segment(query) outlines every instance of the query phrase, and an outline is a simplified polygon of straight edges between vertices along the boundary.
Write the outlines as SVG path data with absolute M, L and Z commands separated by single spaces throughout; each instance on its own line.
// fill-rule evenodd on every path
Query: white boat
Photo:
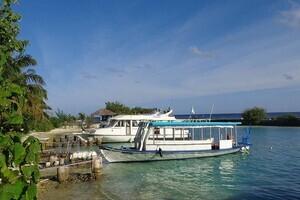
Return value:
M 141 123 L 138 131 L 134 140 L 134 146 L 126 148 L 123 147 L 118 149 L 110 147 L 104 147 L 101 152 L 105 159 L 109 162 L 129 162 L 152 161 L 165 160 L 184 159 L 205 157 L 218 156 L 237 152 L 243 150 L 249 150 L 249 144 L 245 142 L 245 138 L 243 144 L 237 142 L 237 130 L 236 126 L 241 123 L 225 122 L 197 122 L 175 121 L 168 122 L 158 121 L 150 122 Z M 182 135 L 182 137 L 175 137 L 175 131 L 179 131 L 183 133 L 188 130 L 188 139 Z M 172 137 L 166 137 L 167 130 L 171 130 L 172 134 Z
M 115 143 L 120 142 L 120 143 L 133 141 L 134 138 L 137 132 L 139 127 L 138 126 L 140 122 L 161 121 L 173 121 L 177 119 L 173 116 L 170 116 L 172 112 L 172 110 L 168 112 L 163 114 L 159 113 L 144 115 L 119 115 L 111 118 L 107 126 L 105 127 L 96 129 L 94 133 L 90 133 L 87 135 L 92 136 L 100 137 L 102 139 L 102 143 Z M 171 137 L 170 133 L 166 133 L 167 137 Z M 187 137 L 187 133 L 185 133 L 185 137 Z M 179 131 L 176 135 L 180 134 Z

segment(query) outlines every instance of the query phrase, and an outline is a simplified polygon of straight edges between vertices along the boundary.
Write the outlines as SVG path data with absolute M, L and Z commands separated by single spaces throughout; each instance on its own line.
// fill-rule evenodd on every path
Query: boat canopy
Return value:
M 205 127 L 230 127 L 234 126 L 239 125 L 242 123 L 240 122 L 203 122 L 198 122 L 180 121 L 152 121 L 154 122 L 150 122 L 149 126 L 156 127 Z
M 172 121 L 177 119 L 173 116 L 171 116 L 172 110 L 168 111 L 170 112 L 165 113 L 161 113 L 157 112 L 153 114 L 148 114 L 130 115 L 118 115 L 111 118 L 111 120 L 139 120 L 152 121 L 150 120 L 157 121 L 161 120 L 166 121 Z

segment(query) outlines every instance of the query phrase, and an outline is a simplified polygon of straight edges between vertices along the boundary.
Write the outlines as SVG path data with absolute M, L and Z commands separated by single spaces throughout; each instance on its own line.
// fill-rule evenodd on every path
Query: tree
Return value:
M 129 107 L 117 101 L 113 102 L 107 102 L 105 103 L 106 107 L 106 109 L 110 110 L 115 113 L 120 114 L 131 114 L 131 111 Z
M 134 114 L 146 114 L 153 113 L 156 109 L 149 108 L 135 107 L 133 108 L 131 108 L 131 113 Z
M 255 107 L 250 109 L 245 110 L 242 114 L 243 122 L 243 124 L 252 125 L 257 125 L 261 123 L 266 117 L 266 113 L 265 109 L 259 107 Z
M 79 114 L 78 112 L 78 118 L 80 121 L 80 125 L 82 130 L 84 130 L 84 126 L 86 119 L 86 115 L 84 113 L 80 112 Z
M 25 49 L 29 41 L 23 40 L 17 40 L 16 37 L 19 32 L 19 28 L 17 22 L 20 20 L 21 16 L 15 13 L 13 14 L 10 20 L 14 23 L 9 26 L 5 22 L 5 17 L 8 21 L 9 12 L 8 9 L 11 1 L 4 1 L 3 5 L 2 14 L 1 18 L 3 23 L 1 28 L 2 32 L 9 31 L 7 37 L 2 37 L 2 49 L 5 49 L 5 44 L 8 44 L 14 41 L 16 49 L 9 49 L 13 52 L 9 53 L 7 52 L 6 62 L 3 63 L 1 74 L 2 78 L 8 80 L 13 84 L 20 86 L 21 89 L 22 87 L 24 100 L 21 107 L 23 116 L 24 124 L 23 122 L 23 127 L 27 132 L 31 126 L 31 128 L 35 127 L 39 123 L 48 120 L 48 116 L 45 111 L 48 109 L 50 109 L 45 102 L 47 98 L 47 92 L 43 87 L 45 84 L 45 82 L 41 76 L 36 73 L 34 69 L 30 68 L 37 64 L 36 60 L 29 55 L 25 54 Z M 7 7 L 5 10 L 4 8 L 6 3 Z M 13 48 L 12 44 L 10 47 Z
M 110 110 L 115 113 L 120 114 L 147 114 L 152 113 L 155 109 L 150 108 L 146 108 L 138 107 L 131 108 L 117 101 L 113 102 L 106 102 L 106 109 Z
M 274 120 L 272 121 L 275 121 L 276 125 L 285 126 L 299 126 L 300 122 L 300 119 L 295 116 L 291 114 L 286 114 L 288 115 L 283 115 L 278 117 Z
M 83 123 L 86 118 L 86 115 L 84 113 L 80 112 L 79 114 L 78 112 L 78 119 L 82 121 Z
M 90 128 L 91 124 L 92 124 L 93 120 L 91 116 L 87 116 L 85 120 L 86 126 L 88 128 Z
M 38 140 L 30 135 L 23 143 L 21 139 L 26 119 L 25 114 L 28 110 L 28 102 L 31 102 L 35 111 L 33 117 L 37 117 L 34 104 L 44 99 L 46 92 L 39 84 L 42 79 L 34 71 L 26 70 L 22 70 L 22 67 L 29 66 L 35 62 L 29 56 L 24 54 L 28 41 L 18 39 L 18 35 L 20 30 L 18 22 L 22 17 L 12 10 L 11 5 L 14 1 L 10 0 L 2 0 L 0 10 L 0 177 L 1 181 L 0 188 L 0 199 L 36 199 L 36 184 L 39 178 L 39 172 L 38 165 L 41 146 Z M 38 104 L 38 108 L 44 112 L 43 108 L 48 107 L 44 103 L 42 107 Z M 40 94 L 36 91 L 43 92 L 43 95 Z

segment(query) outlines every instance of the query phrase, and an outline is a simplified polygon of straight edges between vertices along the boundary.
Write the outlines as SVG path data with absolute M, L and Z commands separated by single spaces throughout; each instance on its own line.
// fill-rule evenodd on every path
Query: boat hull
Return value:
M 167 152 L 147 151 L 142 151 L 126 150 L 110 148 L 103 148 L 105 149 L 101 149 L 101 152 L 104 157 L 107 161 L 112 163 L 119 162 L 138 162 L 153 161 L 168 160 L 172 160 L 189 159 L 196 158 L 211 157 L 224 155 L 239 152 L 241 148 L 235 148 L 219 150 L 213 150 L 191 151 L 180 151 L 176 152 L 176 151 L 171 152 L 171 151 Z
M 76 134 L 78 135 L 85 139 L 92 137 L 97 138 L 101 140 L 101 143 L 127 143 L 133 141 L 134 137 L 135 136 L 129 135 L 100 135 L 88 133 L 84 133 L 82 134 Z
M 124 143 L 131 142 L 134 138 L 134 136 L 120 135 L 114 135 L 108 136 L 110 135 L 105 135 L 103 136 L 102 137 L 102 143 Z

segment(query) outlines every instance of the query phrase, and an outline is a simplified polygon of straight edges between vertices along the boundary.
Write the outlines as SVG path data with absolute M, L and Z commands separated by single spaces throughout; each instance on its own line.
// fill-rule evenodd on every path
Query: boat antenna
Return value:
M 194 114 L 195 116 L 195 111 L 193 106 L 192 105 L 190 116 L 191 120 L 193 117 Z
M 191 114 L 195 114 L 195 111 L 193 105 L 191 109 Z
M 211 117 L 213 112 L 214 106 L 214 105 L 213 103 L 211 109 L 210 114 L 209 121 L 211 121 Z

